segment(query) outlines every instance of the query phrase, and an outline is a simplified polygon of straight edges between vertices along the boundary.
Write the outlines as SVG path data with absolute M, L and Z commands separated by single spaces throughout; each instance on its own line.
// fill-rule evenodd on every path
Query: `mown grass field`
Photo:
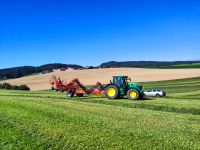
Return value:
M 149 149 L 179 149 L 183 150 L 196 149 L 200 149 L 200 78 L 196 78 L 167 81 L 142 83 L 145 89 L 154 88 L 164 88 L 167 92 L 167 97 L 163 98 L 148 98 L 144 100 L 131 101 L 126 99 L 114 100 L 109 100 L 103 97 L 87 96 L 80 98 L 66 98 L 65 94 L 52 91 L 42 91 L 34 92 L 16 91 L 0 90 L 0 149 Z

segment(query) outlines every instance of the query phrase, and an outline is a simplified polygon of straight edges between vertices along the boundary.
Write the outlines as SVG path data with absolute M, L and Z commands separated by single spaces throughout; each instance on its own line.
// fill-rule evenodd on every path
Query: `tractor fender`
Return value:
M 118 85 L 111 83 L 109 84 L 108 84 L 103 88 L 106 89 L 108 87 L 106 86 L 113 85 L 118 86 Z

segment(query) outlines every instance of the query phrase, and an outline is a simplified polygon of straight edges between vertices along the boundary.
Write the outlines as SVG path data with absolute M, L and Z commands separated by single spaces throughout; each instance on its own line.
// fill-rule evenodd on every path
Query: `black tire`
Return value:
M 166 96 L 166 94 L 167 93 L 163 92 L 163 96 Z
M 144 100 L 144 95 L 140 94 L 139 99 Z
M 53 90 L 54 90 L 54 87 L 50 88 Z
M 67 97 L 73 97 L 74 95 L 74 93 L 72 92 L 68 92 L 67 95 Z
M 105 90 L 105 96 L 110 99 L 117 99 L 119 96 L 119 89 L 116 85 L 112 84 L 111 84 L 107 86 Z M 110 94 L 109 91 L 110 90 L 115 90 L 114 94 L 113 92 L 114 95 Z
M 158 94 L 156 94 L 156 97 L 160 97 L 160 95 Z
M 140 98 L 140 95 L 138 91 L 134 89 L 130 89 L 129 91 L 128 89 L 127 95 L 128 99 L 132 100 L 136 100 Z M 134 95 L 130 94 L 133 92 L 134 92 Z
M 83 95 L 84 94 L 80 93 L 75 94 L 78 96 L 76 97 L 83 97 Z
M 75 92 L 75 90 L 71 89 L 71 90 L 67 92 L 67 97 L 73 97 Z

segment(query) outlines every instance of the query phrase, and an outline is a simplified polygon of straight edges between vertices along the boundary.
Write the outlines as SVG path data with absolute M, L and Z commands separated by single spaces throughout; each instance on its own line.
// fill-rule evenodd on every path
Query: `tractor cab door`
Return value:
M 123 87 L 125 84 L 125 80 L 121 77 L 114 77 L 113 79 L 113 83 L 119 86 L 119 87 Z
M 125 77 L 120 76 L 116 76 L 114 77 L 113 78 L 113 83 L 117 85 L 120 89 L 120 95 L 124 95 L 126 88 L 126 86 Z

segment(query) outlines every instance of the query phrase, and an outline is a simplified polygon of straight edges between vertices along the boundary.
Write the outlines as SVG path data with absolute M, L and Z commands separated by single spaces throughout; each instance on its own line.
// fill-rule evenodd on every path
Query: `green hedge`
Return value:
M 4 84 L 0 84 L 0 89 L 6 89 L 17 90 L 21 90 L 30 91 L 30 88 L 26 85 L 19 85 L 21 86 L 12 85 L 8 83 L 2 83 Z

